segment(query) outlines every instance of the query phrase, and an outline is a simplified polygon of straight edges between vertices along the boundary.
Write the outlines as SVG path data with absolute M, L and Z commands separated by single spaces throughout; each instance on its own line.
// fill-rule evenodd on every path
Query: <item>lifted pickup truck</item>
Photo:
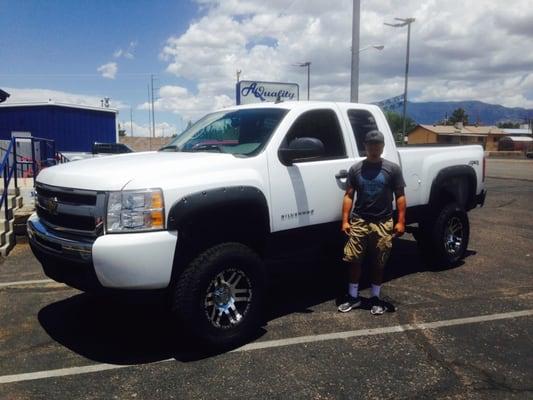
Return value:
M 363 139 L 368 131 L 378 129 L 385 134 L 384 158 L 401 165 L 406 183 L 407 224 L 418 223 L 417 237 L 425 254 L 453 264 L 464 256 L 469 241 L 469 224 L 466 212 L 484 201 L 484 158 L 481 146 L 397 148 L 385 117 L 377 106 L 349 103 L 314 102 L 289 102 L 232 107 L 209 114 L 159 151 L 113 156 L 55 166 L 44 170 L 37 177 L 37 212 L 27 221 L 31 248 L 50 278 L 85 291 L 114 290 L 131 291 L 161 289 L 168 292 L 176 316 L 190 331 L 210 344 L 225 346 L 241 340 L 257 328 L 264 300 L 267 260 L 321 249 L 328 239 L 342 236 L 329 233 L 340 233 L 341 208 L 348 168 L 365 156 Z

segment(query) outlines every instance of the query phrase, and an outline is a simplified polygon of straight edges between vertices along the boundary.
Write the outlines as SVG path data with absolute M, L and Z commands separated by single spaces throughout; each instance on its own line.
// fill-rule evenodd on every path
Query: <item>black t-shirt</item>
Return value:
M 357 217 L 372 221 L 380 221 L 388 219 L 392 216 L 392 209 L 393 193 L 397 190 L 406 187 L 402 174 L 401 168 L 396 164 L 382 158 L 381 161 L 375 163 L 364 160 L 352 166 L 349 171 L 347 183 L 356 191 L 356 202 L 352 213 L 352 217 Z

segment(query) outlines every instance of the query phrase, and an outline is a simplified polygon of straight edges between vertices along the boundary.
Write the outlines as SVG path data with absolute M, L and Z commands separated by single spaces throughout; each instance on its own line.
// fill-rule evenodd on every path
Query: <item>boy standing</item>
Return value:
M 366 254 L 371 258 L 371 289 L 372 293 L 371 302 L 372 306 L 371 313 L 375 315 L 384 314 L 385 308 L 379 299 L 384 269 L 390 253 L 393 235 L 400 236 L 405 233 L 405 214 L 406 204 L 404 192 L 405 183 L 402 175 L 401 168 L 396 164 L 380 157 L 384 148 L 384 137 L 381 132 L 374 130 L 367 133 L 365 140 L 367 158 L 351 167 L 348 174 L 347 187 L 343 200 L 342 217 L 342 230 L 350 237 L 345 247 L 343 260 L 350 263 L 348 295 L 347 301 L 338 307 L 339 312 L 347 312 L 361 305 L 361 298 L 358 292 L 362 261 Z M 396 200 L 396 208 L 398 212 L 398 222 L 393 226 L 392 209 L 393 193 Z M 358 193 L 354 207 L 353 205 L 354 193 Z

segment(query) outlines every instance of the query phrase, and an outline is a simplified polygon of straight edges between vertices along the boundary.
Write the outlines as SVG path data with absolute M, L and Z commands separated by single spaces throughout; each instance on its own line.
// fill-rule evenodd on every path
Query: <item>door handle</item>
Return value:
M 340 179 L 344 179 L 348 177 L 348 171 L 343 169 L 344 170 L 340 170 L 335 176 L 335 178 L 339 180 Z

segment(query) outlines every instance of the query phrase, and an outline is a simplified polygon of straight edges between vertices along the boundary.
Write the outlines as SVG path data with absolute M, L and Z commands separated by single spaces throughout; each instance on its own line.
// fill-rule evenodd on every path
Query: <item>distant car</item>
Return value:
M 529 151 L 531 152 L 527 152 L 526 155 L 527 158 L 533 158 L 533 151 Z
M 62 155 L 69 161 L 76 161 L 89 158 L 100 157 L 107 155 L 125 154 L 135 152 L 130 147 L 122 143 L 103 143 L 95 142 L 92 148 L 92 152 L 62 152 Z
M 135 151 L 125 144 L 121 143 L 99 143 L 97 142 L 93 144 L 92 154 L 117 154 L 130 153 Z

